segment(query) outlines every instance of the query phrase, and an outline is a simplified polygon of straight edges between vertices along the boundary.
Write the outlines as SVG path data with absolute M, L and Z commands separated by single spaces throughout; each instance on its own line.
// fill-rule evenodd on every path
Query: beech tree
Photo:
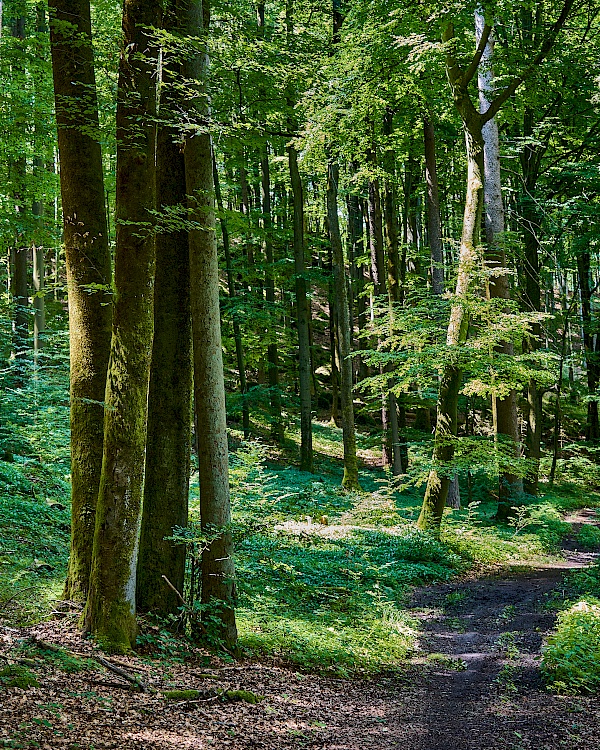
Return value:
M 72 513 L 71 547 L 65 597 L 85 601 L 88 593 L 96 510 L 103 454 L 104 399 L 110 346 L 112 309 L 111 264 L 107 222 L 89 0 L 53 0 L 50 4 L 50 32 L 60 168 L 60 180 L 69 308 L 71 435 L 71 491 Z
M 486 112 L 479 112 L 472 102 L 468 88 L 477 71 L 492 31 L 491 22 L 485 21 L 477 48 L 466 69 L 460 66 L 456 56 L 454 25 L 451 20 L 446 23 L 443 38 L 446 48 L 446 67 L 456 106 L 463 122 L 467 146 L 468 173 L 457 282 L 447 335 L 447 346 L 452 349 L 441 375 L 437 409 L 437 418 L 433 456 L 434 466 L 429 474 L 422 508 L 418 523 L 421 528 L 439 529 L 451 479 L 444 468 L 452 459 L 457 429 L 457 406 L 462 374 L 459 348 L 465 343 L 468 333 L 468 296 L 472 289 L 478 257 L 477 251 L 483 206 L 484 174 L 484 143 L 482 129 L 495 116 L 502 106 L 526 78 L 531 69 L 541 64 L 549 52 L 573 5 L 572 0 L 566 0 L 560 14 L 530 65 L 489 102 Z
M 135 642 L 136 632 L 135 612 L 136 568 L 141 515 L 146 439 L 147 404 L 153 333 L 155 249 L 153 226 L 155 203 L 155 135 L 157 51 L 150 32 L 160 24 L 160 6 L 153 0 L 125 0 L 123 7 L 124 48 L 120 58 L 116 124 L 117 129 L 116 240 L 112 336 L 106 385 L 103 457 L 97 508 L 89 591 L 85 613 L 85 628 L 111 651 L 128 651 Z

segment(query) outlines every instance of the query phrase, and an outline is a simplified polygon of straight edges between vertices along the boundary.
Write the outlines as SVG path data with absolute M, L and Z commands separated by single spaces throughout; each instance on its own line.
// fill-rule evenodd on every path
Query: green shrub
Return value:
M 27 690 L 31 687 L 38 687 L 39 683 L 35 674 L 25 667 L 18 665 L 10 664 L 0 670 L 0 684 L 9 687 L 15 687 L 23 690 Z
M 564 693 L 591 692 L 600 686 L 600 600 L 591 597 L 578 602 L 559 614 L 555 631 L 548 639 L 542 656 L 542 672 L 551 689 Z
M 600 547 L 600 528 L 590 524 L 584 524 L 576 537 L 579 547 L 589 550 L 594 550 Z

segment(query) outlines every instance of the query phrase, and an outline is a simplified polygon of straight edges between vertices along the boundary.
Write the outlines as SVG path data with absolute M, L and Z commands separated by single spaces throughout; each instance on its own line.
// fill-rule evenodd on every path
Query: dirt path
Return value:
M 213 666 L 216 686 L 249 689 L 266 697 L 260 704 L 210 702 L 169 704 L 158 695 L 145 695 L 98 685 L 108 677 L 102 674 L 45 672 L 37 689 L 3 692 L 0 704 L 0 747 L 84 750 L 118 749 L 181 750 L 216 748 L 282 750 L 286 748 L 312 748 L 318 750 L 389 750 L 541 750 L 600 750 L 600 707 L 594 698 L 567 698 L 550 695 L 540 682 L 539 659 L 543 636 L 553 627 L 554 611 L 544 606 L 552 592 L 560 592 L 564 570 L 589 564 L 591 556 L 570 549 L 565 559 L 551 566 L 526 569 L 496 576 L 424 588 L 415 592 L 412 605 L 422 627 L 421 656 L 413 659 L 404 675 L 382 675 L 370 680 L 339 680 L 299 674 L 283 667 L 259 665 Z M 124 667 L 142 674 L 156 685 L 206 686 L 206 667 L 174 666 L 168 672 L 135 659 L 121 661 Z M 50 623 L 37 628 L 38 635 L 71 648 L 86 648 L 71 628 Z M 0 646 L 17 636 L 0 628 Z

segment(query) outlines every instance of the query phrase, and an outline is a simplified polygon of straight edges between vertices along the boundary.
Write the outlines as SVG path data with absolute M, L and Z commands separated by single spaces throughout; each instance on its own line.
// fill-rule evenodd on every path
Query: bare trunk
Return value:
M 273 248 L 269 158 L 267 143 L 262 150 L 260 165 L 261 169 L 262 209 L 265 238 L 266 269 L 265 280 L 266 301 L 270 308 L 270 312 L 274 319 L 276 313 L 275 304 L 274 263 Z M 271 410 L 271 436 L 276 442 L 281 443 L 284 437 L 284 431 L 281 410 L 281 396 L 279 382 L 278 349 L 276 341 L 271 341 L 267 347 L 268 376 Z M 274 324 L 269 336 L 277 335 L 277 326 Z M 263 10 L 263 24 L 264 22 L 264 5 Z
M 248 438 L 250 434 L 250 418 L 248 402 L 246 396 L 248 391 L 241 329 L 236 309 L 233 313 L 233 326 L 240 390 L 242 397 L 242 422 L 244 437 Z M 217 208 L 221 216 L 220 220 L 227 275 L 229 297 L 233 299 L 237 296 L 234 278 L 230 248 L 230 241 L 228 225 L 225 217 L 216 159 L 213 150 L 213 178 Z
M 312 442 L 311 367 L 309 324 L 310 314 L 307 293 L 304 240 L 304 208 L 302 184 L 298 168 L 296 148 L 290 144 L 288 148 L 288 155 L 293 201 L 293 231 L 296 308 L 298 335 L 298 358 L 301 426 L 300 470 L 311 472 L 313 459 Z
M 225 398 L 220 322 L 218 257 L 215 232 L 214 189 L 210 133 L 206 129 L 209 112 L 206 88 L 209 72 L 208 52 L 204 50 L 186 62 L 186 78 L 199 83 L 190 93 L 192 113 L 201 129 L 188 137 L 185 144 L 186 187 L 191 217 L 197 222 L 197 228 L 190 232 L 190 275 L 191 279 L 195 401 L 198 430 L 198 450 L 201 524 L 204 532 L 218 535 L 202 553 L 202 583 L 201 602 L 206 608 L 203 613 L 203 622 L 209 637 L 220 641 L 228 648 L 235 648 L 237 633 L 234 613 L 235 595 L 233 545 L 230 527 L 231 517 L 228 472 L 228 452 Z M 186 29 L 189 36 L 207 38 L 210 14 L 209 1 L 192 0 L 186 15 Z
M 328 165 L 327 196 L 327 212 L 332 255 L 337 318 L 341 360 L 340 364 L 341 374 L 341 384 L 340 393 L 344 451 L 344 472 L 342 486 L 348 489 L 359 489 L 358 470 L 356 447 L 352 385 L 351 336 L 344 259 L 339 227 L 337 195 L 338 191 L 339 169 L 336 162 L 330 161 Z
M 444 264 L 440 212 L 435 143 L 435 133 L 433 124 L 429 118 L 424 117 L 424 140 L 426 192 L 428 244 L 430 248 L 432 289 L 434 294 L 438 295 L 444 293 Z

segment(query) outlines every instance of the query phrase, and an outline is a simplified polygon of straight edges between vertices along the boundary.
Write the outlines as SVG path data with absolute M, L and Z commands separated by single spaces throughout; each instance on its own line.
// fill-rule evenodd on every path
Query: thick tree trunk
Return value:
M 486 254 L 486 265 L 493 274 L 489 281 L 489 297 L 510 301 L 509 275 L 497 270 L 506 268 L 506 258 L 503 246 L 504 224 L 504 211 L 501 188 L 500 154 L 498 129 L 496 119 L 492 117 L 482 128 L 484 144 L 484 183 Z M 500 455 L 506 453 L 512 460 L 520 456 L 520 436 L 518 422 L 516 389 L 512 389 L 507 397 L 499 398 L 492 393 L 492 405 L 496 438 L 501 447 Z M 488 111 L 493 95 L 493 42 L 490 36 L 483 53 L 478 78 L 480 109 L 482 114 Z M 510 471 L 501 469 L 499 473 L 499 501 L 497 517 L 501 519 L 507 518 L 518 494 L 522 491 L 522 480 Z M 476 29 L 476 42 L 480 43 L 485 23 L 482 11 L 476 11 L 475 17 Z M 514 346 L 509 340 L 499 344 L 498 352 L 507 357 L 514 356 Z
M 51 18 L 50 33 L 60 166 L 60 178 L 69 311 L 70 363 L 71 495 L 72 499 L 70 556 L 64 597 L 83 601 L 88 593 L 96 509 L 102 464 L 105 387 L 111 336 L 112 303 L 111 284 L 111 261 L 105 208 L 103 174 L 92 44 L 89 0 L 50 0 Z
M 186 139 L 185 148 L 186 187 L 191 217 L 199 226 L 189 233 L 194 363 L 194 385 L 197 423 L 201 524 L 204 532 L 218 535 L 202 553 L 202 580 L 201 603 L 207 607 L 203 613 L 203 622 L 210 638 L 216 638 L 228 648 L 235 648 L 237 634 L 234 611 L 235 597 L 233 546 L 230 525 L 231 518 L 228 473 L 228 452 L 225 397 L 220 324 L 218 257 L 215 232 L 214 189 L 210 133 L 205 130 L 210 116 L 206 94 L 209 65 L 208 53 L 204 50 L 186 62 L 186 78 L 198 82 L 198 88 L 189 92 L 192 114 L 201 128 Z M 207 38 L 211 9 L 208 0 L 191 0 L 186 16 L 187 33 L 191 36 Z
M 161 230 L 156 233 L 156 269 L 154 293 L 154 332 L 148 400 L 148 416 L 145 478 L 142 523 L 137 570 L 137 604 L 140 609 L 164 617 L 177 612 L 182 605 L 175 593 L 162 578 L 163 574 L 179 592 L 183 591 L 185 568 L 185 545 L 170 541 L 174 528 L 187 526 L 191 442 L 192 358 L 188 235 L 184 228 L 171 228 L 167 217 Z M 177 113 L 184 104 L 177 88 L 182 65 L 163 59 L 162 74 L 161 124 L 158 129 L 156 155 L 156 201 L 158 210 L 180 212 L 186 205 L 184 157 L 181 148 L 181 136 L 176 124 Z M 176 33 L 179 29 L 177 18 L 170 15 L 165 24 L 166 30 Z M 181 5 L 174 11 L 181 13 Z
M 85 615 L 85 629 L 112 651 L 126 652 L 134 645 L 136 633 L 135 612 L 136 570 L 143 487 L 149 376 L 152 350 L 155 253 L 154 233 L 148 226 L 150 213 L 155 207 L 155 134 L 157 54 L 153 41 L 149 37 L 147 28 L 159 26 L 160 7 L 156 0 L 123 0 L 123 52 L 120 60 L 117 107 L 117 141 L 115 298 L 110 359 L 107 378 L 103 461 L 97 509 L 89 595 Z
M 293 204 L 293 234 L 296 308 L 298 335 L 298 356 L 301 428 L 300 470 L 311 472 L 313 459 L 312 446 L 311 366 L 309 325 L 310 313 L 307 292 L 304 240 L 304 211 L 303 190 L 297 160 L 297 151 L 291 144 L 288 149 L 288 154 Z
M 342 486 L 348 489 L 360 489 L 358 477 L 352 383 L 351 338 L 344 258 L 339 226 L 337 194 L 338 193 L 339 168 L 336 162 L 330 161 L 328 165 L 327 194 L 327 213 L 332 255 L 338 329 L 340 344 L 340 355 L 341 383 L 340 392 L 344 453 L 344 472 Z

